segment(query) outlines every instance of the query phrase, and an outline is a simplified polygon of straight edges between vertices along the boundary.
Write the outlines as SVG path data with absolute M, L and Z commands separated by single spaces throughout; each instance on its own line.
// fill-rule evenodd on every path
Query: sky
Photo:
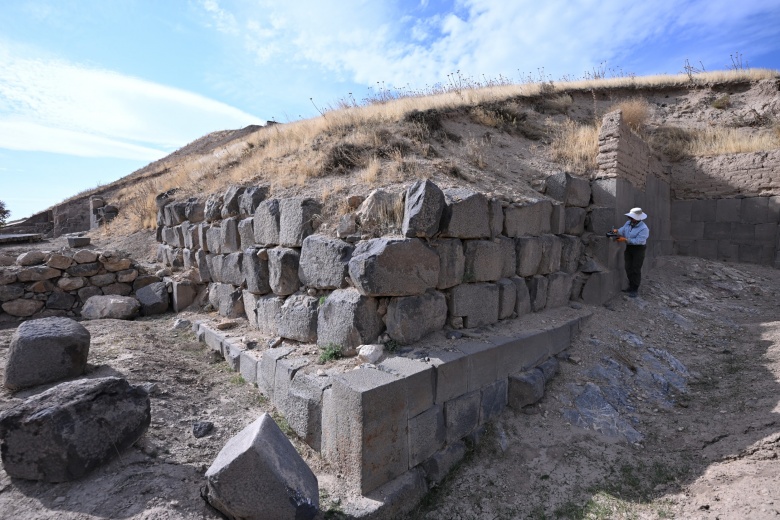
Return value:
M 736 54 L 751 67 L 780 69 L 780 0 L 655 0 L 651 2 L 616 0 L 164 0 L 0 0 L 0 197 L 15 219 L 27 217 L 83 190 L 114 181 L 212 131 L 238 128 L 271 120 L 286 122 L 308 117 L 350 95 L 359 101 L 381 86 L 420 89 L 446 81 L 449 73 L 483 79 L 502 76 L 518 82 L 543 74 L 546 79 L 577 78 L 602 66 L 639 75 L 681 72 L 686 61 L 709 70 L 727 69 Z

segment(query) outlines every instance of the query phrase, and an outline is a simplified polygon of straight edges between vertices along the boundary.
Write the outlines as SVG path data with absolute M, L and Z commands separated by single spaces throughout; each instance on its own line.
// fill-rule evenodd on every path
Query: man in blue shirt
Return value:
M 629 212 L 625 214 L 629 219 L 620 229 L 616 230 L 618 236 L 617 241 L 626 243 L 626 249 L 624 253 L 625 269 L 629 283 L 629 287 L 627 291 L 630 297 L 637 297 L 639 288 L 641 281 L 641 270 L 645 256 L 647 239 L 649 238 L 649 229 L 643 221 L 647 218 L 647 214 L 645 214 L 641 208 L 632 208 Z

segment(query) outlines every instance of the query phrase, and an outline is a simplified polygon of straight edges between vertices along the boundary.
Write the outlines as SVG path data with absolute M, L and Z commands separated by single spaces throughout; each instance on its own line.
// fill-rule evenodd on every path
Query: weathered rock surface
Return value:
M 81 312 L 81 316 L 86 319 L 132 319 L 138 315 L 140 310 L 140 304 L 137 299 L 129 296 L 121 296 L 98 295 L 92 296 L 87 299 Z
M 445 198 L 441 189 L 429 180 L 421 180 L 414 183 L 407 189 L 402 232 L 406 237 L 432 237 L 439 232 L 440 223 L 445 204 Z
M 300 255 L 299 252 L 294 249 L 282 247 L 268 249 L 269 284 L 273 292 L 278 295 L 287 295 L 292 294 L 298 290 L 300 286 L 300 281 L 298 276 Z
M 256 209 L 253 218 L 253 230 L 255 243 L 263 245 L 279 245 L 280 216 L 279 199 L 269 199 L 261 202 Z
M 321 205 L 318 201 L 308 198 L 288 198 L 280 200 L 279 205 L 280 214 L 279 229 L 279 244 L 283 246 L 292 247 L 301 247 L 304 239 L 308 236 L 314 233 L 318 226 L 318 222 L 317 218 L 321 211 Z
M 209 302 L 218 312 L 222 316 L 230 318 L 238 318 L 244 316 L 243 294 L 241 288 L 237 288 L 229 284 L 219 283 L 213 283 L 209 285 Z
M 388 306 L 385 320 L 387 331 L 391 338 L 400 344 L 412 343 L 435 331 L 440 330 L 444 327 L 447 316 L 447 304 L 445 296 L 440 292 L 433 290 L 428 290 L 422 295 L 392 298 Z
M 319 491 L 316 477 L 269 415 L 265 414 L 228 441 L 206 473 L 209 503 L 231 519 L 254 520 L 280 519 L 307 520 L 314 518 L 319 508 Z
M 0 414 L 0 450 L 5 471 L 11 477 L 50 482 L 62 482 L 78 479 L 111 459 L 138 440 L 150 424 L 150 404 L 147 392 L 140 387 L 130 386 L 126 380 L 114 377 L 87 379 L 63 383 L 35 396 Z
M 420 294 L 437 285 L 439 274 L 439 259 L 437 253 L 417 239 L 376 238 L 358 244 L 349 263 L 349 274 L 355 286 L 362 294 L 376 296 L 402 296 Z
M 313 343 L 317 337 L 318 299 L 307 295 L 292 295 L 287 298 L 281 308 L 281 316 L 278 327 L 278 334 L 283 337 L 306 343 Z
M 441 220 L 441 231 L 443 236 L 453 237 L 465 239 L 489 238 L 491 234 L 488 199 L 481 193 L 464 188 L 452 188 L 444 190 L 446 203 Z
M 31 316 L 43 308 L 44 302 L 39 300 L 29 299 L 23 299 L 19 299 L 11 300 L 4 303 L 0 307 L 3 311 L 12 316 L 21 317 L 27 317 Z
M 319 346 L 334 345 L 339 346 L 344 354 L 350 355 L 354 353 L 358 346 L 376 342 L 377 337 L 383 328 L 383 324 L 377 312 L 378 305 L 376 299 L 362 295 L 355 289 L 335 290 L 323 303 L 319 308 L 317 327 L 317 342 Z
M 22 323 L 12 337 L 5 370 L 5 386 L 12 390 L 43 384 L 81 375 L 86 367 L 90 343 L 90 334 L 87 329 L 72 319 L 52 317 Z
M 303 242 L 298 273 L 300 281 L 303 285 L 320 289 L 337 289 L 345 286 L 345 278 L 348 274 L 348 266 L 354 247 L 346 242 L 321 235 L 309 235 Z
M 166 284 L 163 282 L 157 282 L 146 286 L 137 291 L 136 296 L 141 306 L 141 313 L 146 316 L 162 314 L 168 311 L 170 300 Z

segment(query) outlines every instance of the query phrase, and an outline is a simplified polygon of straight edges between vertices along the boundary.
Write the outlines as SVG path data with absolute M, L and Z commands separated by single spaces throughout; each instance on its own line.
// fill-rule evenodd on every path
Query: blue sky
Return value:
M 322 108 L 351 92 L 359 100 L 378 83 L 419 88 L 445 81 L 455 70 L 466 76 L 508 77 L 518 81 L 541 69 L 554 80 L 568 74 L 577 77 L 606 61 L 607 65 L 640 75 L 680 72 L 686 59 L 709 70 L 728 68 L 731 53 L 740 52 L 752 67 L 780 69 L 780 2 L 776 0 L 655 0 L 651 2 L 620 0 L 423 0 L 413 1 L 373 0 L 1 0 L 0 5 L 0 196 L 16 219 L 28 216 L 76 193 L 119 178 L 209 132 L 262 123 L 269 118 L 284 122 L 318 115 L 309 98 Z

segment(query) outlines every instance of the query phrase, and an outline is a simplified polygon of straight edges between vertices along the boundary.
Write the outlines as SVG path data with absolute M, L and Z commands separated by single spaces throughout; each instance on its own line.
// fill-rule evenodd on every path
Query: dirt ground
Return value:
M 773 518 L 780 514 L 780 466 L 776 461 L 780 440 L 777 397 L 780 360 L 780 271 L 765 267 L 672 257 L 646 276 L 639 299 L 618 296 L 603 307 L 592 307 L 593 315 L 561 364 L 561 373 L 549 383 L 543 401 L 521 411 L 507 409 L 470 452 L 464 462 L 410 515 L 410 519 L 609 518 Z M 84 323 L 92 335 L 89 378 L 118 373 L 134 384 L 152 383 L 152 425 L 140 441 L 118 458 L 78 482 L 50 484 L 11 479 L 0 469 L 0 518 L 49 519 L 185 519 L 220 518 L 200 497 L 204 472 L 227 440 L 264 412 L 275 413 L 272 406 L 187 331 L 173 330 L 174 315 L 128 321 L 98 320 Z M 625 417 L 642 438 L 636 442 L 570 424 L 571 404 L 589 383 L 600 383 L 594 372 L 609 358 L 630 375 L 653 369 L 646 355 L 650 351 L 665 351 L 684 366 L 684 389 L 667 393 L 665 402 L 639 389 L 629 393 Z M 340 497 L 326 466 L 306 445 L 294 439 L 295 446 L 320 477 L 322 516 L 339 519 Z M 33 392 L 1 392 L 0 410 L 10 407 Z M 3 366 L 14 328 L 0 329 L 0 372 Z M 197 440 L 191 428 L 197 421 L 213 421 L 215 432 Z

